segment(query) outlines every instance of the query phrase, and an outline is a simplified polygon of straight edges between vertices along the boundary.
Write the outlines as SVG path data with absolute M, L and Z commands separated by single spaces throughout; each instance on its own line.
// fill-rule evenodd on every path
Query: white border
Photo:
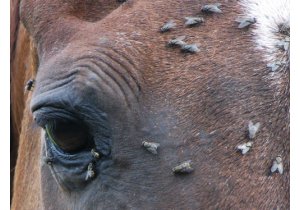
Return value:
M 299 198 L 300 192 L 300 158 L 300 137 L 299 133 L 300 125 L 300 71 L 300 61 L 299 57 L 300 55 L 299 51 L 300 47 L 300 43 L 299 36 L 300 38 L 299 18 L 300 20 L 299 7 L 300 9 L 299 1 L 295 0 L 291 0 L 291 44 L 290 48 L 291 61 L 290 76 L 291 86 L 290 90 L 291 94 L 290 97 L 291 107 L 290 111 L 291 121 L 290 120 L 291 125 L 290 129 L 291 133 L 290 156 L 290 162 L 291 170 L 290 168 L 291 175 L 290 182 L 290 186 L 291 198 L 290 196 L 291 204 L 290 209 L 295 210 L 300 210 L 300 202 Z
M 9 183 L 10 175 L 10 158 L 9 154 L 10 148 L 10 81 L 10 22 L 10 5 L 9 1 L 0 1 L 0 6 L 1 10 L 0 14 L 1 24 L 1 35 L 0 39 L 1 53 L 0 90 L 1 106 L 0 104 L 1 128 L 1 144 L 0 159 L 1 163 L 0 194 L 1 201 L 0 202 L 1 210 L 10 209 L 10 181 Z M 300 18 L 299 9 L 300 9 L 299 2 L 295 0 L 291 0 L 291 77 L 291 148 L 291 154 L 290 158 L 291 166 L 291 209 L 297 210 L 300 209 L 300 203 L 299 199 L 300 191 L 300 172 L 299 168 L 300 164 L 300 137 L 299 133 L 300 125 L 300 73 L 299 52 L 296 51 L 300 49 L 300 41 L 299 43 L 300 31 L 299 22 Z
M 0 5 L 1 11 L 0 10 L 1 30 L 0 42 L 1 50 L 1 54 L 0 83 L 0 100 L 0 118 L 1 126 L 0 124 L 1 133 L 0 162 L 1 175 L 0 182 L 0 197 L 1 199 L 0 204 L 0 208 L 4 210 L 10 209 L 10 160 L 10 97 L 10 1 L 0 1 Z

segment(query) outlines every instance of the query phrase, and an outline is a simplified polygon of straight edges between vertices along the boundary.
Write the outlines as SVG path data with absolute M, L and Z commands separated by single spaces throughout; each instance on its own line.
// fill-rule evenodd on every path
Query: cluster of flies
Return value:
M 260 126 L 260 122 L 254 124 L 251 120 L 248 125 L 248 135 L 249 141 L 246 142 L 237 146 L 236 149 L 240 151 L 242 155 L 244 155 L 249 152 L 253 145 L 253 140 L 259 130 Z M 168 47 L 180 47 L 182 52 L 187 53 L 196 53 L 200 51 L 198 44 L 188 44 L 185 42 L 186 36 L 180 36 L 170 40 L 167 44 Z M 91 154 L 94 160 L 87 165 L 87 171 L 85 179 L 87 181 L 93 179 L 96 175 L 95 165 L 96 161 L 100 159 L 101 155 L 94 149 L 92 149 Z M 172 168 L 172 172 L 175 174 L 188 174 L 194 171 L 191 160 L 187 160 Z M 214 4 L 205 5 L 201 7 L 201 12 L 209 14 L 216 13 L 222 13 L 222 10 L 220 8 L 221 4 L 218 3 Z M 256 22 L 256 18 L 252 17 L 242 17 L 235 20 L 239 23 L 238 28 L 240 29 L 247 28 Z M 185 27 L 191 27 L 198 26 L 204 23 L 204 17 L 185 17 Z M 283 166 L 282 157 L 278 155 L 273 162 L 271 169 L 271 173 L 277 172 L 283 175 Z M 158 153 L 159 143 L 153 142 L 143 141 L 142 145 L 146 150 L 155 155 L 159 154 Z M 174 20 L 170 20 L 160 28 L 160 32 L 163 33 L 167 32 L 175 28 L 176 24 Z M 289 51 L 289 33 L 283 40 L 282 40 L 277 43 L 277 47 L 285 51 Z M 273 72 L 283 65 L 282 62 L 275 62 L 267 65 Z M 35 80 L 31 78 L 26 84 L 25 91 L 31 91 L 34 86 Z M 280 33 L 284 34 L 288 31 L 289 32 L 289 28 L 285 29 L 283 26 Z M 48 159 L 47 164 L 52 165 L 52 161 Z
M 87 170 L 85 178 L 85 181 L 89 181 L 95 178 L 96 176 L 96 162 L 101 158 L 101 154 L 100 153 L 95 150 L 97 149 L 92 149 L 90 152 L 93 160 L 87 165 Z M 54 158 L 50 157 L 47 156 L 44 161 L 44 162 L 50 166 L 54 166 L 53 165 Z
M 247 138 L 250 139 L 246 142 L 237 146 L 236 149 L 241 152 L 242 156 L 248 153 L 252 147 L 254 142 L 253 141 L 257 135 L 258 130 L 259 131 L 261 124 L 258 122 L 254 124 L 251 120 L 248 125 L 248 133 Z M 174 167 L 172 170 L 174 174 L 188 174 L 194 171 L 191 160 L 187 160 Z M 146 150 L 155 155 L 159 154 L 158 153 L 158 149 L 161 145 L 159 143 L 153 142 L 144 141 L 143 140 L 142 145 Z M 278 172 L 283 175 L 283 165 L 282 158 L 279 154 L 273 162 L 273 164 L 271 168 L 271 173 Z
M 170 40 L 167 44 L 168 47 L 179 47 L 183 53 L 196 53 L 200 51 L 199 46 L 198 44 L 188 44 L 184 41 L 186 38 L 186 36 L 180 36 L 178 37 Z M 220 8 L 222 5 L 219 3 L 214 3 L 216 4 L 211 4 L 205 5 L 201 7 L 201 12 L 207 14 L 212 14 L 214 13 L 219 14 L 223 12 Z M 199 16 L 194 16 L 196 17 L 185 17 L 185 26 L 187 27 L 191 27 L 198 26 L 204 23 L 205 22 L 204 18 Z M 239 18 L 235 21 L 239 23 L 238 27 L 239 29 L 246 28 L 255 23 L 256 23 L 256 19 L 252 17 L 242 17 L 244 18 Z M 164 24 L 160 29 L 160 32 L 163 33 L 167 32 L 175 28 L 176 24 L 174 20 L 170 20 Z
M 284 52 L 290 51 L 289 50 L 290 42 L 290 38 L 291 37 L 287 36 L 285 38 L 281 40 L 276 43 L 276 47 Z M 267 68 L 270 70 L 272 71 L 270 72 L 275 72 L 279 70 L 279 69 L 285 65 L 286 65 L 286 62 L 280 61 L 277 61 L 267 64 Z
M 254 124 L 251 120 L 248 125 L 248 137 L 249 141 L 246 142 L 237 146 L 236 149 L 241 152 L 242 155 L 244 155 L 249 152 L 252 147 L 254 142 L 253 141 L 255 138 L 260 128 L 260 123 L 258 122 Z M 278 155 L 273 162 L 270 172 L 273 173 L 278 172 L 281 174 L 283 174 L 283 166 L 282 157 L 279 155 Z
M 167 44 L 168 47 L 179 47 L 181 48 L 181 52 L 186 53 L 196 53 L 200 51 L 199 46 L 198 44 L 188 44 L 183 40 L 187 37 L 185 36 L 180 36 L 169 41 Z M 203 17 L 195 16 L 197 17 L 185 17 L 185 26 L 187 27 L 191 27 L 198 26 L 205 22 Z M 201 12 L 204 13 L 222 13 L 221 9 L 219 8 L 222 4 L 211 4 L 209 5 L 205 5 L 201 7 Z M 168 22 L 163 25 L 160 29 L 160 33 L 164 33 L 173 29 L 177 26 L 176 25 L 175 21 L 171 20 L 168 21 Z
M 192 161 L 190 160 L 188 160 L 181 163 L 173 168 L 172 171 L 175 174 L 188 174 L 194 171 L 194 169 L 192 167 Z M 160 146 L 160 144 L 155 142 L 144 141 L 143 140 L 142 145 L 146 150 L 155 155 L 159 154 L 158 153 L 158 149 Z
M 290 30 L 289 23 L 283 23 L 285 24 L 280 24 L 278 27 L 278 33 L 279 33 L 284 36 L 284 38 L 280 40 L 275 44 L 277 48 L 281 50 L 282 52 L 287 53 L 289 52 L 290 42 Z M 286 65 L 286 62 L 280 61 L 275 61 L 275 62 L 267 64 L 267 68 L 272 72 L 276 72 L 277 71 L 282 67 Z
M 248 137 L 249 141 L 246 142 L 237 146 L 236 149 L 240 151 L 243 156 L 248 153 L 253 145 L 253 141 L 260 127 L 260 122 L 254 124 L 251 120 L 248 125 Z M 198 44 L 188 44 L 185 42 L 186 36 L 180 36 L 170 40 L 167 44 L 168 47 L 180 47 L 182 52 L 187 53 L 196 53 L 200 51 Z M 238 24 L 237 29 L 248 29 L 252 25 L 256 23 L 257 21 L 255 17 L 240 17 L 235 20 Z M 191 165 L 191 160 L 188 160 L 173 168 L 173 173 L 190 173 L 194 170 Z M 217 3 L 215 4 L 211 4 L 205 5 L 201 7 L 201 12 L 208 14 L 218 13 L 222 13 L 222 10 L 220 8 L 221 4 Z M 205 22 L 203 17 L 195 16 L 197 17 L 185 17 L 185 27 L 191 27 L 198 26 Z M 271 173 L 278 171 L 281 175 L 283 172 L 283 165 L 281 156 L 277 156 L 273 162 L 271 169 Z M 144 141 L 142 144 L 148 151 L 156 155 L 159 144 L 157 143 Z M 167 32 L 175 28 L 176 24 L 174 20 L 169 20 L 160 28 L 160 32 L 163 33 Z M 289 48 L 289 35 L 286 38 L 277 43 L 277 47 L 286 52 Z M 267 67 L 271 69 L 271 71 L 276 71 L 279 67 L 283 65 L 282 62 L 276 62 L 267 65 Z M 289 28 L 285 27 L 281 27 L 281 33 L 289 32 Z
M 93 148 L 94 149 L 91 149 L 90 153 L 92 157 L 92 161 L 87 165 L 87 170 L 85 178 L 85 181 L 89 181 L 95 178 L 96 176 L 96 164 L 99 159 L 101 159 L 102 155 L 97 151 Z M 54 158 L 49 156 L 46 153 L 46 159 L 45 157 L 44 162 L 48 165 L 52 167 L 53 166 Z
M 180 47 L 182 52 L 196 53 L 200 51 L 197 44 L 188 44 L 185 42 L 186 36 L 180 36 L 170 40 L 167 44 L 168 47 Z M 260 127 L 260 123 L 255 124 L 250 120 L 248 127 L 248 135 L 249 141 L 239 145 L 236 148 L 244 155 L 249 152 L 249 151 L 253 145 L 253 140 Z M 275 46 L 283 51 L 288 51 L 290 42 L 289 33 L 289 28 L 287 24 L 280 27 L 279 32 L 286 35 L 286 37 L 278 42 Z M 248 29 L 252 25 L 256 23 L 257 21 L 255 17 L 240 17 L 235 20 L 239 25 L 238 26 L 239 29 Z M 222 13 L 222 10 L 220 8 L 221 4 L 217 3 L 202 6 L 201 11 L 204 13 Z M 185 26 L 190 27 L 200 25 L 204 22 L 204 18 L 200 17 L 185 17 Z M 271 169 L 271 173 L 278 171 L 281 175 L 283 172 L 283 165 L 281 156 L 277 156 L 273 162 Z M 171 29 L 175 28 L 176 24 L 172 19 L 165 24 L 161 27 L 160 32 L 164 33 L 171 30 Z M 183 169 L 187 171 L 192 171 L 190 166 L 191 162 L 190 160 L 184 162 L 178 166 L 173 169 L 173 172 Z M 267 68 L 271 69 L 272 72 L 276 71 L 285 63 L 277 61 L 278 62 L 271 63 L 267 65 Z
M 96 162 L 101 158 L 101 154 L 100 153 L 96 151 L 97 150 L 93 148 L 91 151 L 91 155 L 93 159 L 92 162 L 89 163 L 87 167 L 87 171 L 85 179 L 86 181 L 93 180 L 91 179 L 95 178 L 96 174 L 96 168 L 95 170 Z

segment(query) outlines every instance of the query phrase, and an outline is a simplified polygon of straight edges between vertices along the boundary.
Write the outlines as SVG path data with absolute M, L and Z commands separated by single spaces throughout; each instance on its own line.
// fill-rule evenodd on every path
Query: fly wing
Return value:
M 239 29 L 245 28 L 249 26 L 251 23 L 249 21 L 243 20 L 243 22 L 242 20 L 238 26 Z
M 239 150 L 243 150 L 247 147 L 246 146 L 245 144 L 240 144 L 242 145 L 238 145 L 237 148 Z
M 282 174 L 283 174 L 283 164 L 281 163 L 282 164 L 278 164 L 277 167 L 279 173 Z
M 277 170 L 278 166 L 277 163 L 273 163 L 272 167 L 271 168 L 271 172 L 273 173 Z
M 247 153 L 250 149 L 250 147 L 244 147 L 246 148 L 242 150 L 242 153 L 243 155 Z
M 211 5 L 210 10 L 211 12 L 218 13 L 222 13 L 222 12 L 218 7 L 218 5 Z

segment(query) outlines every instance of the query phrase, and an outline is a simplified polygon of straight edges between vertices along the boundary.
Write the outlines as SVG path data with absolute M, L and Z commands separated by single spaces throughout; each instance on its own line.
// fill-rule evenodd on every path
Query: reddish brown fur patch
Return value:
M 19 22 L 19 0 L 10 0 L 10 5 L 11 3 L 10 10 L 10 30 L 10 50 L 11 60 L 13 60 L 14 56 L 14 50 L 17 36 L 17 32 L 16 32 L 18 28 Z
M 25 85 L 28 80 L 35 77 L 37 71 L 38 61 L 37 51 L 33 40 L 29 36 L 28 32 L 19 21 L 19 0 L 11 0 L 11 77 L 11 130 L 10 167 L 11 187 L 12 209 L 39 209 L 39 199 L 35 200 L 34 196 L 38 197 L 40 194 L 36 189 L 34 194 L 32 194 L 31 190 L 36 188 L 27 187 L 29 183 L 36 183 L 32 176 L 27 177 L 23 174 L 31 174 L 30 169 L 35 164 L 38 159 L 39 155 L 37 150 L 39 145 L 29 149 L 26 143 L 29 139 L 39 139 L 38 134 L 33 133 L 25 127 L 33 124 L 31 120 L 32 117 L 29 108 L 31 93 L 24 92 Z M 115 1 L 112 3 L 106 0 L 99 0 L 91 3 L 87 3 L 83 6 L 83 2 L 79 2 L 73 8 L 69 10 L 70 14 L 75 16 L 80 19 L 92 22 L 96 21 L 106 16 L 111 11 L 121 4 Z M 28 156 L 28 152 L 35 155 L 31 158 L 23 158 L 23 155 Z M 22 159 L 18 158 L 18 163 L 16 163 L 18 156 L 22 157 Z M 35 185 L 39 187 L 38 184 L 33 184 Z M 45 14 L 49 14 L 47 11 Z M 25 111 L 25 105 L 27 108 Z M 35 166 L 39 169 L 39 166 Z M 25 165 L 24 163 L 28 161 Z
M 41 199 L 40 168 L 40 140 L 39 142 L 40 134 L 40 130 L 33 127 L 33 121 L 30 109 L 29 104 L 31 97 L 28 97 L 26 101 L 26 106 L 22 123 L 22 131 L 20 137 L 18 156 L 15 173 L 15 179 L 14 184 L 12 205 L 11 209 L 14 210 L 24 209 L 25 210 L 42 209 Z
M 11 179 L 13 181 L 18 148 L 19 144 L 19 137 L 21 133 L 22 122 L 23 114 L 25 106 L 25 101 L 28 96 L 27 92 L 24 96 L 24 88 L 27 80 L 35 76 L 37 67 L 37 57 L 36 50 L 33 43 L 23 25 L 21 24 L 18 31 L 17 36 L 16 44 L 15 53 L 11 62 L 11 144 L 10 157 Z M 12 182 L 11 183 L 11 189 L 12 187 Z M 11 194 L 12 197 L 13 190 Z
M 166 113 L 179 120 L 176 129 L 170 130 L 169 144 L 177 140 L 178 148 L 171 154 L 184 160 L 186 156 L 192 156 L 195 167 L 195 176 L 187 178 L 188 182 L 185 190 L 180 190 L 169 187 L 169 192 L 177 192 L 171 197 L 167 192 L 161 209 L 166 209 L 177 200 L 182 201 L 178 205 L 193 205 L 194 200 L 201 201 L 201 206 L 243 209 L 251 208 L 266 209 L 277 207 L 288 210 L 289 204 L 289 165 L 288 88 L 288 84 L 282 84 L 285 91 L 279 95 L 270 87 L 270 82 L 264 79 L 268 73 L 265 68 L 267 63 L 257 58 L 262 58 L 261 52 L 255 50 L 254 44 L 251 40 L 251 33 L 239 30 L 234 21 L 240 10 L 235 2 L 227 2 L 222 9 L 223 15 L 208 16 L 204 25 L 197 28 L 185 28 L 183 24 L 168 34 L 161 35 L 157 31 L 162 24 L 170 18 L 180 22 L 183 17 L 197 13 L 201 5 L 195 1 L 187 1 L 183 6 L 181 2 L 172 1 L 171 8 L 167 2 L 158 4 L 148 1 L 133 1 L 130 6 L 117 9 L 97 25 L 82 26 L 78 21 L 77 27 L 83 30 L 76 34 L 78 40 L 86 40 L 87 34 L 102 34 L 114 40 L 116 32 L 124 31 L 129 34 L 127 38 L 133 50 L 130 52 L 125 44 L 119 46 L 118 52 L 134 57 L 131 61 L 137 64 L 145 81 L 142 85 L 142 89 L 144 97 L 145 113 L 151 112 L 149 119 L 159 122 L 164 121 L 171 124 L 173 119 L 162 119 L 160 112 L 163 108 L 168 109 Z M 39 52 L 47 53 L 55 40 L 61 41 L 61 48 L 73 38 L 72 26 L 66 28 L 62 27 L 72 23 L 69 19 L 54 25 L 59 29 L 54 29 L 52 33 L 38 31 L 33 33 L 37 42 L 41 43 Z M 244 141 L 249 120 L 253 120 L 261 123 L 262 128 L 255 141 L 255 148 L 244 158 L 235 153 L 236 145 Z M 174 49 L 169 49 L 164 46 L 170 38 L 188 34 L 188 41 L 200 43 L 202 47 L 202 51 L 195 55 L 184 56 Z M 281 176 L 267 177 L 273 156 L 282 153 L 286 172 Z M 19 171 L 28 177 L 17 177 L 15 186 L 26 187 L 24 179 L 35 185 L 41 184 L 30 179 L 31 171 L 36 165 L 21 166 L 21 163 L 34 164 L 29 161 L 18 160 Z M 207 147 L 201 145 L 204 140 L 194 135 L 199 132 L 201 125 L 208 133 L 216 129 L 221 134 Z M 27 157 L 30 149 L 37 154 L 38 147 L 29 148 L 26 142 L 20 148 L 20 157 Z M 16 202 L 22 202 L 20 193 L 28 192 L 28 187 L 16 195 Z M 39 139 L 26 136 L 28 141 L 32 139 Z M 165 153 L 160 154 L 163 159 Z M 50 196 L 47 201 L 52 202 Z M 160 14 L 156 11 L 165 11 Z

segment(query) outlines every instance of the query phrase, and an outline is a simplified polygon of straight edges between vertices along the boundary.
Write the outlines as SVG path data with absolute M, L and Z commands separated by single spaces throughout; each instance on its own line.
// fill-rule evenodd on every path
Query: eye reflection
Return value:
M 75 153 L 85 149 L 89 149 L 93 147 L 92 141 L 88 132 L 88 130 L 84 124 L 79 122 L 68 121 L 64 121 L 60 120 L 61 121 L 53 121 L 49 123 L 47 123 L 45 127 L 46 133 L 51 142 L 57 147 L 62 150 L 69 153 Z

